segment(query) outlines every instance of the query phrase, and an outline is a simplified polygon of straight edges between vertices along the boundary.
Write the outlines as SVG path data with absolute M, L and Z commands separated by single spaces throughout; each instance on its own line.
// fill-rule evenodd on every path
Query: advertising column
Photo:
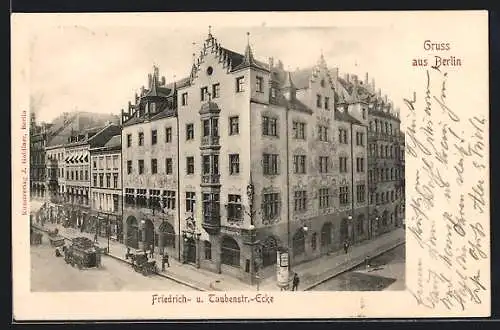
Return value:
M 279 286 L 281 290 L 287 290 L 289 285 L 289 255 L 287 250 L 283 249 L 278 249 L 277 252 L 277 282 L 278 288 Z

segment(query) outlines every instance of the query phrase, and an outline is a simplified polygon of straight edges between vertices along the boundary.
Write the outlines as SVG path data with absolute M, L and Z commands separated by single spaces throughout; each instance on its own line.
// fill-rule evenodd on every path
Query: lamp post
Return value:
M 353 218 L 351 214 L 348 215 L 348 220 L 349 226 L 351 229 L 350 238 L 353 242 L 354 244 L 354 232 L 355 230 L 354 225 L 352 219 L 353 221 Z

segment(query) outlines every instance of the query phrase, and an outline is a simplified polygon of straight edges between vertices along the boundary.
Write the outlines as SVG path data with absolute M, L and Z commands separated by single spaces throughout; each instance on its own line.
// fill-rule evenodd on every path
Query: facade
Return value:
M 42 199 L 46 197 L 47 188 L 45 158 L 45 149 L 47 141 L 47 137 L 48 133 L 45 125 L 37 125 L 35 115 L 31 113 L 30 122 L 30 194 L 32 198 L 40 198 Z
M 194 62 L 189 76 L 166 86 L 156 67 L 149 77 L 148 85 L 122 115 L 122 153 L 124 212 L 124 239 L 129 247 L 148 249 L 152 244 L 160 253 L 165 249 L 182 262 L 221 273 L 227 273 L 246 281 L 252 281 L 256 273 L 266 276 L 274 274 L 277 249 L 287 249 L 293 265 L 339 249 L 344 241 L 357 242 L 370 238 L 368 191 L 368 147 L 369 103 L 351 87 L 342 87 L 338 77 L 331 72 L 322 56 L 316 65 L 310 68 L 290 72 L 283 69 L 283 64 L 272 59 L 265 63 L 256 60 L 249 45 L 242 55 L 225 48 L 209 33 L 198 58 Z
M 83 227 L 83 230 L 92 231 L 94 226 L 90 218 L 90 148 L 101 144 L 110 139 L 112 135 L 120 134 L 120 126 L 113 124 L 109 124 L 104 127 L 89 128 L 73 134 L 68 138 L 68 142 L 64 145 L 65 149 L 64 157 L 65 165 L 65 194 L 67 219 L 70 226 Z
M 97 229 L 98 235 L 107 237 L 109 233 L 109 238 L 123 243 L 122 209 L 122 194 L 121 175 L 122 171 L 121 162 L 121 133 L 112 137 L 107 141 L 103 140 L 101 144 L 95 146 L 89 149 L 91 159 L 90 176 L 91 213 L 97 224 Z
M 177 87 L 189 81 L 181 81 L 177 83 L 166 85 L 164 79 L 159 77 L 158 67 L 148 78 L 148 89 L 141 89 L 141 94 L 136 96 L 134 104 L 129 103 L 127 112 L 122 112 L 122 167 L 124 204 L 123 209 L 123 240 L 126 245 L 133 248 L 148 249 L 153 246 L 155 251 L 166 251 L 173 257 L 180 259 L 179 243 L 180 239 L 179 220 L 181 215 L 178 173 L 179 164 L 178 129 L 176 102 L 176 95 Z

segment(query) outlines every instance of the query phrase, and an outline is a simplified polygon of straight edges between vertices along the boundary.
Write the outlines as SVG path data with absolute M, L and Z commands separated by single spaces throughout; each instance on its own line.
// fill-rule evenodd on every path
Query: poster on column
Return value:
M 491 315 L 488 39 L 488 15 L 487 11 L 267 12 L 12 14 L 12 233 L 13 311 L 17 320 L 183 319 L 374 318 L 482 317 Z M 110 242 L 110 254 L 102 256 L 102 268 L 78 270 L 55 256 L 46 236 L 56 229 L 69 241 L 82 236 L 107 247 L 110 230 L 118 238 Z M 96 215 L 99 198 L 106 194 L 109 207 L 117 203 L 118 231 L 102 220 L 101 236 L 77 228 L 87 217 L 77 209 Z M 46 207 L 47 222 L 30 229 L 29 213 L 42 201 L 64 206 L 55 196 L 60 191 L 71 198 L 65 224 L 49 220 L 50 210 Z M 82 149 L 89 157 L 78 157 L 78 166 L 62 160 Z M 293 278 L 297 274 L 293 294 L 279 288 Z M 156 245 L 164 238 L 168 258 L 162 258 Z M 183 233 L 194 238 L 185 249 Z M 29 237 L 34 234 L 44 235 L 41 244 Z M 105 166 L 105 158 L 117 160 L 116 166 Z M 248 185 L 252 187 L 253 200 L 246 198 Z M 188 213 L 197 225 L 188 229 Z M 204 212 L 212 202 L 215 212 Z M 156 204 L 161 195 L 163 210 Z

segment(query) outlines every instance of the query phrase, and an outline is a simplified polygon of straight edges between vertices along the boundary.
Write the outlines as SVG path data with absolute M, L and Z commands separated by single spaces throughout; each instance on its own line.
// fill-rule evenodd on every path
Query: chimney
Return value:
M 333 79 L 336 81 L 338 80 L 339 72 L 339 68 L 337 67 L 332 70 Z
M 381 89 L 379 88 L 377 92 L 379 98 L 380 96 L 381 98 Z
M 369 84 L 369 76 L 367 71 L 365 74 L 365 79 L 364 84 L 367 85 Z
M 269 57 L 269 59 L 268 64 L 269 62 L 269 67 L 270 69 L 274 67 L 274 59 L 273 57 Z
M 350 76 L 347 72 L 345 75 L 345 80 L 348 82 L 350 82 Z
M 376 79 L 372 78 L 372 86 L 371 87 L 374 92 L 375 90 L 375 86 L 376 88 L 375 84 L 375 80 Z
M 387 103 L 388 102 L 387 95 L 386 93 L 384 96 L 384 103 Z
M 152 83 L 152 75 L 150 74 L 148 74 L 148 88 L 151 89 Z

